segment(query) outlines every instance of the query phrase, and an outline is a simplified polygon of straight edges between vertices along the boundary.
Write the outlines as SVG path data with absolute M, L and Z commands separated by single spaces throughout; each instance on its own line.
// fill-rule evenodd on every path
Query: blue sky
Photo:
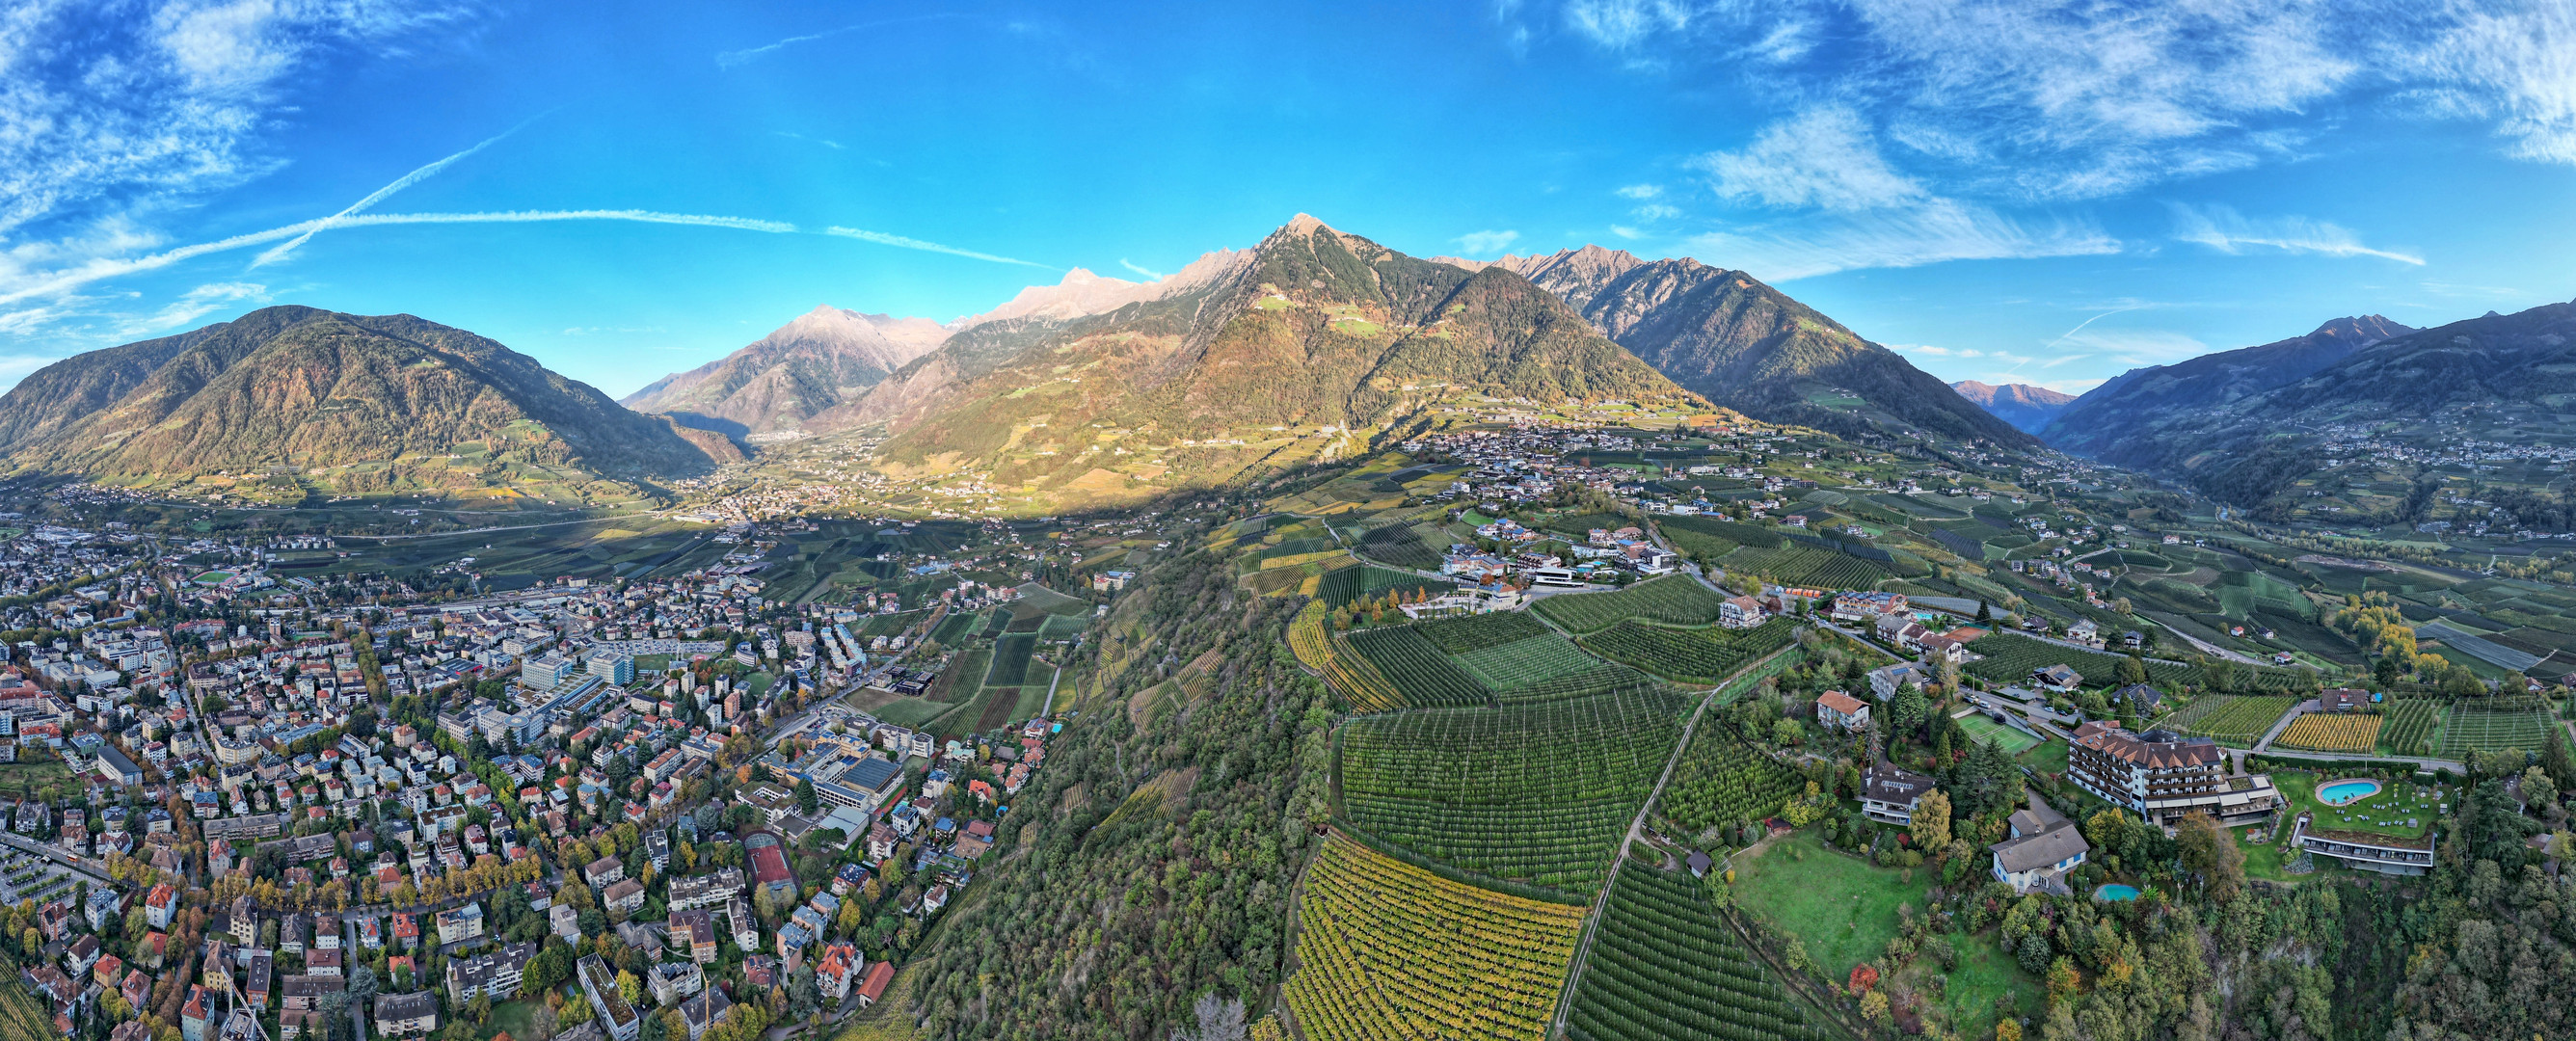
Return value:
M 1751 271 L 1947 379 L 2023 380 L 2076 391 L 2129 368 L 2299 334 L 2337 315 L 2374 312 L 2420 326 L 2576 296 L 2576 10 L 2561 2 L 1920 3 L 1913 0 L 1276 5 L 537 4 L 408 0 L 0 0 L 0 383 L 73 352 L 190 329 L 270 302 L 419 315 L 489 335 L 614 394 L 719 356 L 818 304 L 953 320 L 1076 267 L 1144 279 L 1219 246 L 1247 246 L 1300 210 L 1415 255 L 1548 251 L 1591 242 Z

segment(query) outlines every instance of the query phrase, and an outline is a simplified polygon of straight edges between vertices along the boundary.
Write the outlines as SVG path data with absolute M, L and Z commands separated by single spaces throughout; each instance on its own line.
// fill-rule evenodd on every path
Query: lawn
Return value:
M 1858 858 L 1826 850 L 1814 830 L 1805 830 L 1772 843 L 1760 856 L 1735 862 L 1738 905 L 1804 942 L 1809 957 L 1833 979 L 1842 980 L 1857 963 L 1882 959 L 1888 942 L 1898 935 L 1898 906 L 1904 904 L 1919 912 L 1929 906 L 1926 894 L 1938 875 L 1929 865 L 1914 870 L 1911 882 L 1902 870 L 1877 868 Z M 2019 992 L 2023 1010 L 2038 1008 L 2039 988 L 1988 935 L 1968 936 L 1948 935 L 1960 955 L 1960 969 L 1949 973 L 1942 1005 L 1951 1010 L 1953 1026 L 1969 1037 L 1991 1020 L 1995 999 L 2008 989 Z M 1908 974 L 1937 974 L 1937 963 L 1919 959 Z
M 1959 720 L 1963 729 L 1980 742 L 1997 742 L 2008 755 L 2017 755 L 2042 743 L 2039 739 L 2017 729 L 1996 723 L 1982 714 L 1973 714 Z
M 937 702 L 922 698 L 903 698 L 878 707 L 871 713 L 884 723 L 918 729 L 958 708 L 955 704 Z
M 2019 763 L 2043 774 L 2061 774 L 2068 768 L 2069 747 L 2066 743 L 2053 741 L 2040 744 L 2016 757 Z
M 483 1038 L 491 1038 L 504 1029 L 516 1040 L 535 1037 L 529 1020 L 535 1009 L 542 1006 L 542 998 L 517 1000 L 496 1004 L 477 1036 Z
M 2415 794 L 2420 787 L 2412 783 L 2380 781 L 2383 791 L 2343 807 L 2329 807 L 2318 801 L 2314 790 L 2319 784 L 2342 778 L 2304 771 L 2284 771 L 2271 774 L 2275 786 L 2289 800 L 2293 817 L 2301 811 L 2315 814 L 2313 828 L 2358 831 L 2414 837 L 2423 834 L 2424 827 L 2440 817 L 2444 794 L 2440 786 L 2420 786 L 2427 794 L 2420 798 Z M 2412 826 L 2405 824 L 2409 819 L 2417 823 Z

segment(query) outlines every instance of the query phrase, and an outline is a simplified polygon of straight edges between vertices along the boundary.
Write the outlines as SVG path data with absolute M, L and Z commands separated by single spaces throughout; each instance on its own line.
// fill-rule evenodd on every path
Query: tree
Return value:
M 525 1041 L 549 1041 L 557 1032 L 559 1020 L 557 1012 L 548 1004 L 538 1003 L 529 1014 L 528 1019 L 530 1037 Z
M 2556 805 L 2557 793 L 2554 781 L 2542 767 L 2534 766 L 2526 769 L 2521 776 L 2521 795 L 2525 806 L 2535 811 L 2543 811 Z M 2552 726 L 2551 731 L 2557 731 L 2558 727 Z
M 2148 674 L 2141 653 L 2133 650 L 2130 654 L 2122 658 L 2117 667 L 2117 681 L 2122 687 L 2147 682 Z
M 796 787 L 795 796 L 800 812 L 810 816 L 819 809 L 819 796 L 810 778 L 800 778 Z
M 620 996 L 629 1006 L 639 1003 L 643 992 L 641 982 L 632 971 L 620 970 L 617 976 L 617 985 Z
M 472 1019 L 475 1024 L 480 1025 L 487 1021 L 492 1010 L 492 1005 L 488 990 L 477 988 L 466 1005 L 465 1014 Z
M 1911 814 L 1911 832 L 1918 847 L 1934 853 L 1944 850 L 1950 843 L 1951 806 L 1947 795 L 1936 788 L 1919 797 Z
M 2199 876 L 2210 898 L 2219 903 L 2231 902 L 2244 881 L 2243 854 L 2232 841 L 2232 834 L 2205 813 L 2193 813 L 2179 822 L 2177 839 L 2178 851 L 2183 869 Z

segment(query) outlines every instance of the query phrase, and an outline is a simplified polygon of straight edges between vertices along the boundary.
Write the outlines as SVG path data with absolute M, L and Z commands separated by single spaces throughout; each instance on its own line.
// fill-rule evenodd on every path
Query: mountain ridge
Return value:
M 708 470 L 711 455 L 662 421 L 626 410 L 600 392 L 485 337 L 409 315 L 361 316 L 283 304 L 183 333 L 79 354 L 43 367 L 0 396 L 0 450 L 22 469 L 102 478 L 147 479 L 282 467 L 320 468 L 450 452 L 458 443 L 483 443 L 493 455 L 611 475 L 692 474 Z
M 2039 433 L 2052 447 L 2116 462 L 2130 451 L 2126 443 L 2171 420 L 2221 406 L 2309 377 L 2378 342 L 2417 331 L 2376 314 L 2331 319 L 2307 334 L 2248 347 L 2205 354 L 2173 364 L 2132 369 L 2087 392 L 2063 410 Z
M 2017 383 L 1994 385 L 1974 380 L 1963 380 L 1951 384 L 1962 396 L 2026 433 L 2035 434 L 2067 406 L 2078 400 L 2077 396 L 2034 385 Z

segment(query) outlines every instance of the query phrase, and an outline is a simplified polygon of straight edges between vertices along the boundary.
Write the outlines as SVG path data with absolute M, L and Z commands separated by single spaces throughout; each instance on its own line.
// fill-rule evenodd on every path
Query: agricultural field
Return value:
M 2380 733 L 2380 750 L 2386 754 L 2408 756 L 2432 756 L 2437 750 L 2445 708 L 2441 703 L 2428 699 L 2412 698 L 2398 699 L 2392 697 Z
M 1332 607 L 1339 608 L 1358 600 L 1379 597 L 1390 591 L 1401 591 L 1409 596 L 1422 591 L 1429 591 L 1435 594 L 1455 588 L 1453 583 L 1432 581 L 1411 573 L 1364 565 L 1336 570 L 1323 576 L 1316 592 Z
M 1424 636 L 1446 653 L 1458 655 L 1551 633 L 1546 626 L 1525 613 L 1514 611 L 1470 615 L 1421 623 L 1417 628 Z
M 1633 863 L 1624 868 L 1614 884 L 1577 984 L 1566 1035 L 1572 1041 L 1661 1041 L 1678 1038 L 1724 1038 L 1730 1041 L 1805 1041 L 1822 1036 L 1803 1022 L 1802 1009 L 1790 1002 L 1717 917 L 1694 878 Z
M 1001 637 L 995 644 L 989 670 L 982 682 L 989 687 L 1017 686 L 1026 682 L 1030 664 L 1038 637 L 1032 633 L 1013 633 Z
M 1322 675 L 1353 712 L 1385 712 L 1417 705 L 1363 655 L 1350 648 L 1345 638 L 1332 634 L 1327 625 L 1328 610 L 1324 600 L 1310 601 L 1288 627 L 1288 644 L 1300 663 Z M 1481 702 L 1485 698 L 1480 690 L 1472 701 Z
M 1369 531 L 1358 540 L 1359 552 L 1370 558 L 1399 567 L 1435 570 L 1441 567 L 1442 557 L 1439 550 L 1428 543 L 1407 524 L 1389 524 Z
M 1517 691 L 1568 675 L 1600 667 L 1601 663 L 1583 652 L 1562 636 L 1544 631 L 1538 635 L 1457 655 L 1457 664 L 1494 691 Z
M 1871 589 L 1891 575 L 1883 566 L 1845 553 L 1792 542 L 1770 550 L 1742 549 L 1720 561 L 1731 575 L 1759 575 L 1764 579 L 1789 585 L 1830 589 Z
M 1715 622 L 1724 599 L 1688 574 L 1663 576 L 1614 592 L 1554 595 L 1538 601 L 1532 609 L 1557 625 L 1577 634 L 1597 632 L 1629 619 L 1646 619 L 1676 625 L 1705 625 Z
M 1491 697 L 1484 686 L 1411 626 L 1394 626 L 1353 631 L 1346 636 L 1347 646 L 1370 662 L 1399 692 L 1405 704 L 1413 706 L 1463 706 L 1489 703 Z
M 1621 838 L 1675 745 L 1687 697 L 1646 690 L 1624 690 L 1573 700 L 1472 709 L 1437 709 L 1352 720 L 1341 728 L 1336 773 L 1344 813 L 1359 829 L 1428 857 L 1493 878 L 1585 893 L 1598 885 Z
M 1787 801 L 1803 792 L 1803 779 L 1796 771 L 1747 744 L 1726 727 L 1704 720 L 1681 758 L 1659 801 L 1656 811 L 1685 834 L 1702 835 L 1712 829 L 1761 820 L 1778 812 Z
M 2548 714 L 2541 709 L 2497 710 L 2455 702 L 2447 714 L 2438 753 L 2446 758 L 2462 759 L 2471 751 L 2495 752 L 2511 749 L 2535 753 L 2542 749 L 2551 720 Z
M 1468 1041 L 1544 1039 L 1586 909 L 1509 896 L 1448 880 L 1335 835 L 1318 851 L 1303 877 L 1295 955 L 1300 968 L 1282 986 L 1282 996 L 1305 1036 L 1316 1041 Z
M 2384 717 L 2374 715 L 2307 713 L 2293 721 L 2274 742 L 2275 747 L 2312 751 L 2369 755 L 2377 747 Z
M 1963 667 L 1971 675 L 1997 682 L 2018 684 L 2026 681 L 2034 670 L 2057 664 L 2066 664 L 2082 675 L 2087 686 L 2109 686 L 2116 682 L 2122 657 L 2052 644 L 2014 634 L 1997 632 L 1971 642 L 1968 649 L 1986 657 Z M 2169 690 L 2200 683 L 2204 678 L 2198 668 L 2147 660 L 2146 667 L 2151 682 Z M 2265 670 L 2267 674 L 2278 674 L 2283 670 Z
M 2214 695 L 2204 695 L 2174 713 L 2161 725 L 2184 734 L 2211 738 L 2224 745 L 2250 748 L 2298 700 L 2287 696 Z
M 1789 643 L 1795 626 L 1789 619 L 1774 619 L 1752 629 L 1734 630 L 1710 627 L 1684 629 L 1650 624 L 1634 620 L 1623 621 L 1602 632 L 1580 638 L 1581 647 L 1593 653 L 1669 679 L 1687 682 L 1716 682 L 1747 663 Z

